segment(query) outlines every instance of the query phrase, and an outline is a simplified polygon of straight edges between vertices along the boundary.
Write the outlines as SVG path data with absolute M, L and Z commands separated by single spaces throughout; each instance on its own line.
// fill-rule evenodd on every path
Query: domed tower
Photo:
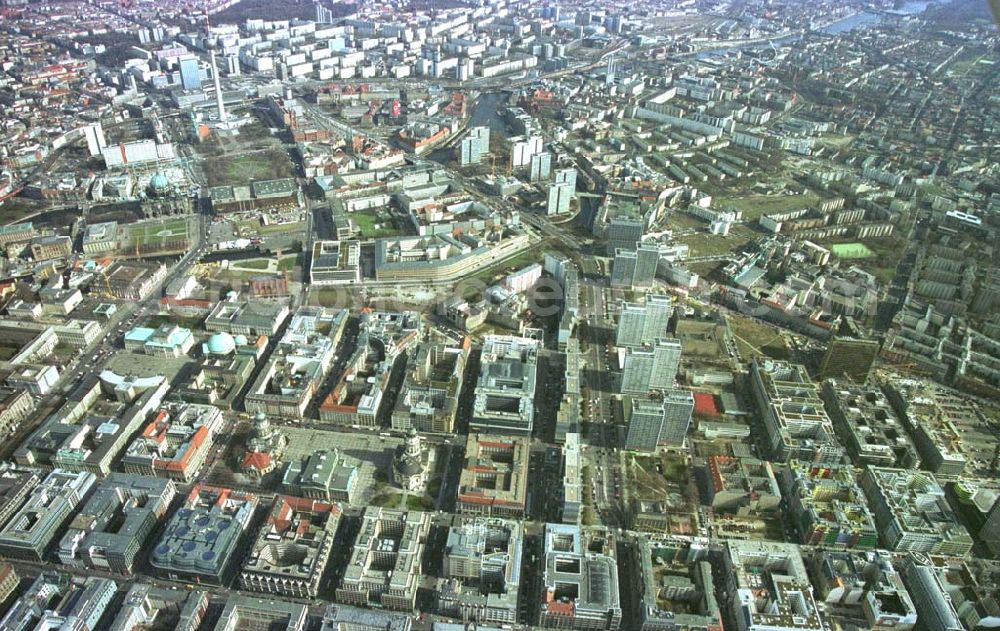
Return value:
M 279 428 L 272 426 L 266 414 L 260 412 L 254 417 L 252 435 L 247 447 L 251 451 L 268 452 L 276 457 L 282 454 L 287 443 L 287 437 L 283 434 Z
M 161 172 L 156 172 L 149 181 L 148 190 L 150 197 L 159 198 L 168 196 L 170 192 L 170 183 L 166 176 Z
M 404 455 L 411 457 L 420 457 L 422 446 L 422 441 L 415 428 L 411 427 L 408 431 L 405 444 L 405 448 Z
M 253 421 L 253 427 L 251 437 L 247 442 L 246 449 L 241 465 L 241 469 L 244 474 L 254 478 L 260 478 L 274 470 L 287 445 L 287 437 L 277 428 L 271 425 L 265 413 L 261 412 L 256 415 Z
M 254 433 L 256 437 L 261 438 L 268 436 L 270 433 L 270 424 L 266 414 L 263 412 L 259 412 L 254 419 Z
M 413 492 L 421 492 L 426 488 L 428 463 L 425 457 L 421 438 L 415 429 L 411 428 L 408 432 L 405 442 L 397 448 L 393 464 L 393 473 L 394 481 L 403 489 Z

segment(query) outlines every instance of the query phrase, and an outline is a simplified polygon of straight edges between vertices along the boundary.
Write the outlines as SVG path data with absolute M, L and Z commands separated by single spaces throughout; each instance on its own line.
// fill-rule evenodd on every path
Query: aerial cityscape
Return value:
M 1000 4 L 991 0 L 145 0 L 0 0 L 0 631 L 981 631 L 1000 628 L 1000 248 Z

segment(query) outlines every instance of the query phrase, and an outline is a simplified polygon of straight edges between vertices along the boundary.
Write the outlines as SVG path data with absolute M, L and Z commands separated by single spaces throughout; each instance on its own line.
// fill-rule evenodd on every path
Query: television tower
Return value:
M 226 123 L 228 116 L 225 110 L 223 100 L 219 73 L 216 61 L 216 47 L 211 38 L 211 30 L 208 10 L 204 10 L 205 26 L 205 38 L 206 46 L 210 53 L 211 66 L 214 84 L 218 115 L 220 124 Z
M 227 113 L 224 107 L 223 98 L 218 70 L 216 62 L 216 56 L 214 48 L 210 51 L 211 55 L 211 63 L 214 81 L 218 114 L 220 123 L 225 123 L 227 120 Z

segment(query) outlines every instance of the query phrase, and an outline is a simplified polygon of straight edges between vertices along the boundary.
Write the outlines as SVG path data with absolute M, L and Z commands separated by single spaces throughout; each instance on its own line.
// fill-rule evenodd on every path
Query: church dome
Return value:
M 206 344 L 207 352 L 216 355 L 225 355 L 234 351 L 236 346 L 233 336 L 225 332 L 220 332 L 212 335 Z
M 161 173 L 155 173 L 150 180 L 149 184 L 150 188 L 153 192 L 160 193 L 166 192 L 170 186 L 169 182 L 165 175 Z

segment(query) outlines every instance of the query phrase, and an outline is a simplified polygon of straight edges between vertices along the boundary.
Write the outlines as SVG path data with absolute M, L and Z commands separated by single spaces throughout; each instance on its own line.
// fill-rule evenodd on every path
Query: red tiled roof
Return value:
M 242 463 L 242 468 L 246 469 L 251 468 L 262 471 L 268 468 L 271 463 L 271 458 L 269 454 L 258 452 L 249 452 L 244 457 Z

